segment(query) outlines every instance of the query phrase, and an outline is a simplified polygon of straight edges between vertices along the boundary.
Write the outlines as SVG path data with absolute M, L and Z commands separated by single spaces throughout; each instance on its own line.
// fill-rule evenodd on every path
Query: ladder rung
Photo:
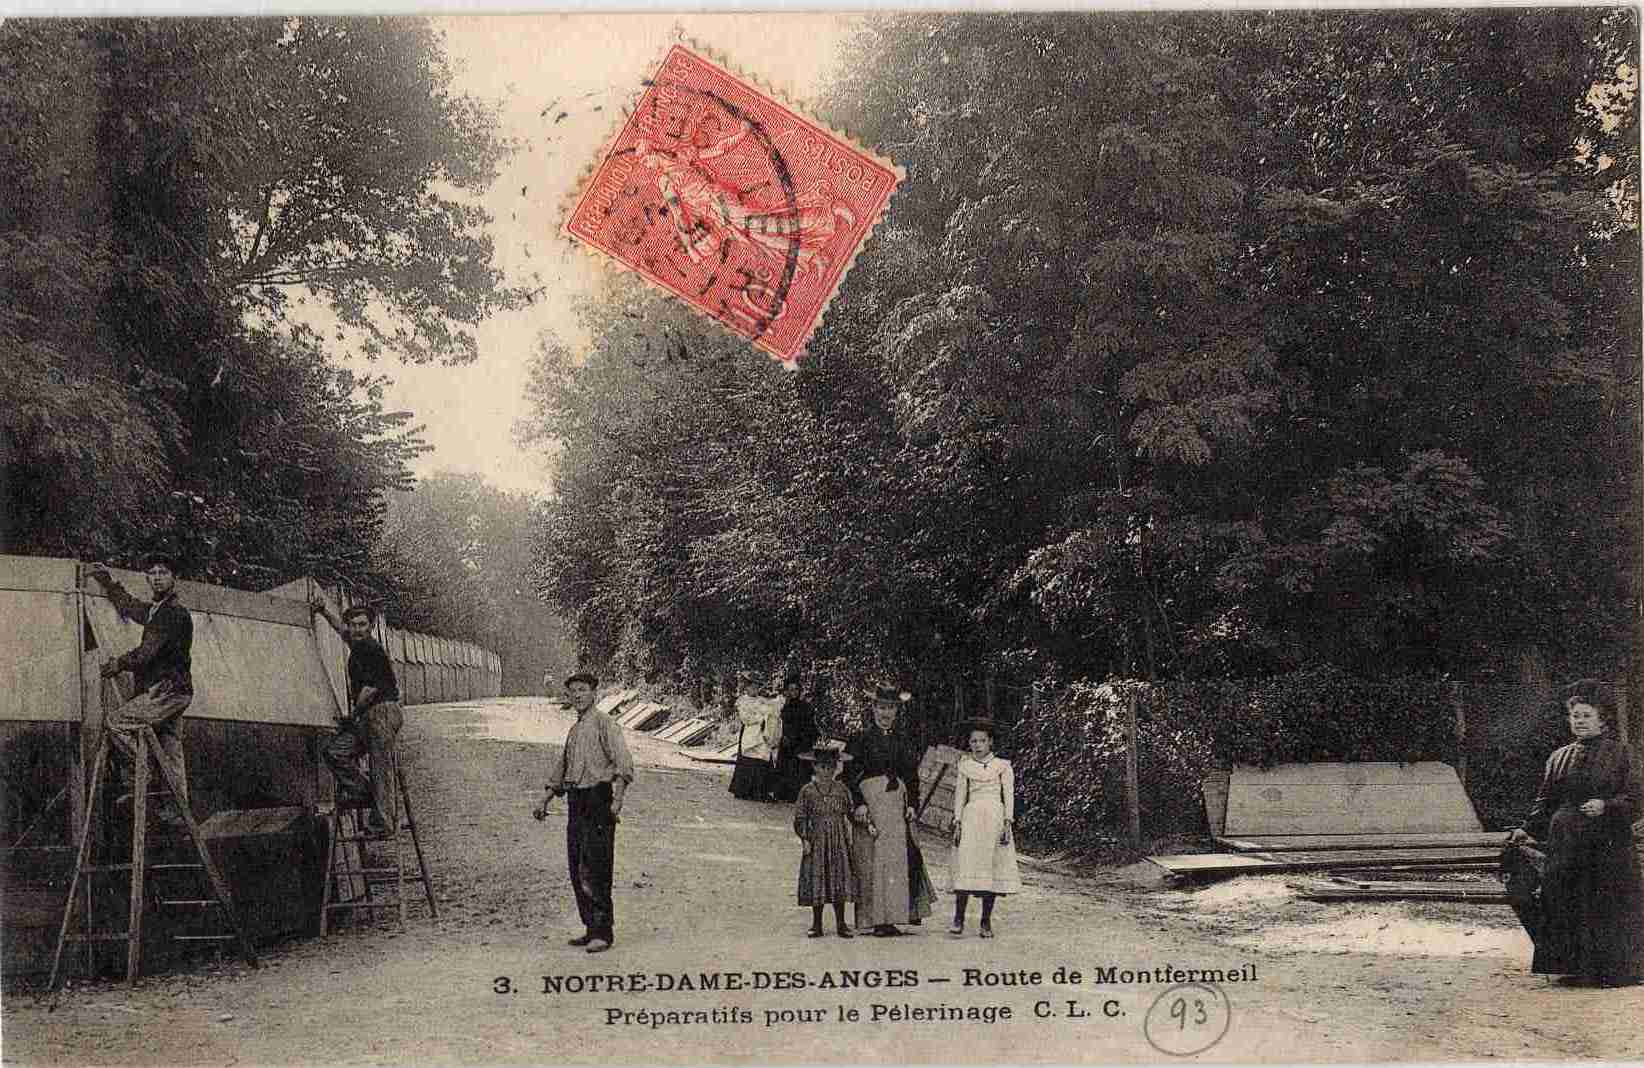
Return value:
M 171 789 L 163 764 L 160 788 L 117 799 L 131 803 L 112 806 L 121 813 L 113 818 L 131 828 L 131 863 L 85 863 L 114 843 L 98 838 L 95 844 L 86 837 L 91 825 L 89 816 L 75 843 L 77 857 L 48 984 L 55 989 L 65 943 L 128 942 L 127 980 L 134 980 L 138 972 L 138 924 L 127 930 L 91 930 L 69 933 L 81 884 L 87 889 L 88 922 L 94 874 L 131 872 L 133 915 L 144 907 L 200 909 L 226 904 L 215 896 L 211 899 L 168 899 L 151 894 L 147 877 L 158 871 L 202 871 L 210 878 L 214 889 L 220 889 L 221 877 L 212 864 L 208 845 L 185 800 Z M 228 933 L 172 936 L 174 941 L 239 942 L 249 965 L 256 967 L 256 957 L 235 909 L 227 909 L 227 920 L 233 930 Z M 138 850 L 139 840 L 147 847 L 162 849 L 192 846 L 196 862 L 150 862 L 146 849 Z M 112 743 L 105 732 L 93 762 L 94 793 L 99 789 Z M 147 726 L 138 731 L 139 775 L 146 777 L 147 754 L 153 752 L 157 741 Z M 158 810 L 148 809 L 148 799 L 170 799 L 180 819 L 175 819 L 163 801 Z M 140 807 L 156 818 L 155 825 L 139 824 L 136 811 Z
M 387 901 L 359 901 L 328 904 L 325 908 L 329 911 L 362 908 L 398 908 L 400 903 L 397 899 Z

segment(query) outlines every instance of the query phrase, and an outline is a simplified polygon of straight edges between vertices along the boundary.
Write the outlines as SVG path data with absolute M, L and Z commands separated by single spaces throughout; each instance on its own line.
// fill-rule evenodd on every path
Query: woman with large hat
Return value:
M 956 764 L 951 881 L 956 897 L 954 921 L 949 933 L 957 937 L 963 934 L 969 896 L 981 897 L 982 909 L 979 932 L 982 938 L 993 938 L 991 919 L 996 896 L 1022 891 L 1013 837 L 1014 773 L 1009 761 L 993 753 L 994 723 L 986 718 L 968 721 L 967 752 Z
M 897 729 L 898 714 L 911 695 L 890 687 L 877 687 L 872 694 L 871 723 L 848 742 L 846 750 L 853 762 L 847 781 L 854 799 L 856 820 L 864 832 L 853 835 L 853 849 L 860 883 L 855 925 L 880 937 L 899 935 L 898 924 L 917 923 L 930 914 L 935 895 L 911 828 L 918 810 L 920 783 L 918 771 L 921 753 L 905 729 Z

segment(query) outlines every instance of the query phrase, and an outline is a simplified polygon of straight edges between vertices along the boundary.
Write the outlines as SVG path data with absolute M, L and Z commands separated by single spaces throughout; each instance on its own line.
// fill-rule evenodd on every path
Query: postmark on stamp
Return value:
M 562 232 L 633 271 L 784 362 L 796 362 L 863 243 L 884 212 L 903 173 L 894 164 L 800 114 L 761 89 L 683 45 L 673 45 L 569 208 Z

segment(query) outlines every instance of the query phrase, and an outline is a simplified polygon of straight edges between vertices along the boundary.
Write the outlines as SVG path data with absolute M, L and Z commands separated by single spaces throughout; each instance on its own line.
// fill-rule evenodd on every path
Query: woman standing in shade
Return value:
M 1014 776 L 1010 762 L 993 753 L 994 723 L 980 718 L 969 723 L 968 753 L 957 762 L 954 800 L 952 886 L 956 896 L 954 921 L 948 932 L 955 937 L 963 935 L 969 895 L 981 897 L 982 905 L 979 933 L 982 938 L 994 938 L 991 921 L 996 895 L 1021 892 L 1021 884 L 1013 840 Z
M 1540 897 L 1534 900 L 1525 924 L 1536 946 L 1531 968 L 1533 973 L 1562 975 L 1561 984 L 1579 986 L 1617 986 L 1633 984 L 1644 970 L 1644 894 L 1631 826 L 1640 813 L 1640 785 L 1626 748 L 1609 729 L 1612 708 L 1606 686 L 1594 680 L 1581 680 L 1566 690 L 1566 716 L 1575 741 L 1555 751 L 1548 761 L 1536 802 L 1523 826 L 1511 832 L 1509 848 L 1536 844 L 1545 852 L 1540 864 Z

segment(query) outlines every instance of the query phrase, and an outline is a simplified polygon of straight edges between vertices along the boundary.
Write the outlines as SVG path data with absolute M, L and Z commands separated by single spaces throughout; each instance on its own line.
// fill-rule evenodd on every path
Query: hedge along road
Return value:
M 96 984 L 67 991 L 54 1014 L 22 996 L 4 1004 L 5 1061 L 35 1064 L 674 1063 L 1161 1062 L 1206 1045 L 1193 1059 L 1214 1062 L 1634 1058 L 1644 1055 L 1644 992 L 1566 990 L 1526 974 L 1529 943 L 1488 906 L 1452 906 L 1435 920 L 1391 906 L 1322 906 L 1282 900 L 1282 884 L 1239 880 L 1193 894 L 1140 887 L 1112 872 L 1085 879 L 1025 869 L 1025 892 L 1000 903 L 991 942 L 970 934 L 958 941 L 945 934 L 951 897 L 938 901 L 938 914 L 904 938 L 806 939 L 810 911 L 793 905 L 799 852 L 787 806 L 738 801 L 727 795 L 728 769 L 693 764 L 664 743 L 629 733 L 641 774 L 625 805 L 616 851 L 617 948 L 595 957 L 565 945 L 580 929 L 565 871 L 563 802 L 540 824 L 529 815 L 572 716 L 542 700 L 508 699 L 410 708 L 400 746 L 441 900 L 438 921 L 417 907 L 408 929 L 360 927 L 268 948 L 257 972 L 231 961 L 125 986 Z M 1158 968 L 1226 970 L 1239 980 L 1196 984 L 1173 993 Z M 926 840 L 926 856 L 939 887 L 945 884 L 947 848 Z M 1102 970 L 1146 973 L 1147 982 L 1094 983 Z

